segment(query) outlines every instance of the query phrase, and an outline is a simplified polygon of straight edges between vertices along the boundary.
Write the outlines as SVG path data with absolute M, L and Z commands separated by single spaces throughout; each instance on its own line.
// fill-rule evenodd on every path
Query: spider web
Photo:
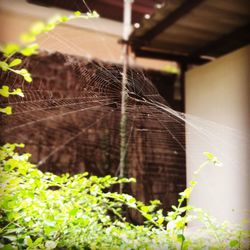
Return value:
M 118 175 L 120 140 L 119 133 L 120 127 L 122 65 L 55 52 L 59 48 L 55 46 L 55 51 L 41 52 L 38 56 L 23 59 L 22 67 L 28 68 L 34 78 L 32 84 L 25 83 L 23 79 L 10 73 L 1 72 L 1 82 L 10 83 L 11 88 L 23 88 L 24 98 L 14 96 L 2 99 L 2 105 L 11 105 L 14 113 L 10 116 L 2 116 L 1 138 L 3 143 L 8 142 L 14 143 L 18 142 L 26 144 L 26 150 L 32 153 L 32 160 L 43 170 L 58 173 L 69 172 L 73 174 L 79 172 L 86 171 L 98 175 Z M 226 165 L 236 160 L 230 154 L 224 155 L 223 152 L 235 152 L 241 150 L 250 141 L 241 132 L 198 117 L 175 111 L 159 93 L 155 84 L 149 78 L 147 74 L 143 69 L 131 66 L 128 70 L 127 139 L 127 156 L 128 176 L 137 178 L 137 185 L 132 188 L 132 193 L 141 200 L 146 201 L 153 199 L 160 199 L 163 203 L 163 207 L 168 208 L 177 202 L 179 192 L 186 187 L 186 157 L 190 149 L 193 156 L 187 160 L 196 168 L 202 161 L 202 151 L 212 151 Z M 69 46 L 77 51 L 84 48 L 78 48 L 72 40 L 62 38 L 56 31 L 46 36 L 53 44 L 55 40 L 65 46 Z M 166 73 L 167 84 L 171 85 L 175 77 Z M 102 46 L 99 40 L 96 46 Z M 206 178 L 206 170 L 202 178 Z M 191 141 L 195 140 L 195 146 Z

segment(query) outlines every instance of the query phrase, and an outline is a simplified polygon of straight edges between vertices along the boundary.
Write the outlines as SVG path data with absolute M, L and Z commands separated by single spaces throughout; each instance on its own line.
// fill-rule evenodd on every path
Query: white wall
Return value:
M 121 38 L 123 26 L 121 22 L 115 21 L 100 17 L 101 18 L 87 20 L 85 19 L 71 21 L 71 22 L 59 25 L 54 31 L 39 36 L 38 42 L 41 49 L 52 51 L 58 51 L 64 53 L 99 59 L 110 62 L 121 63 L 122 61 L 122 48 L 118 41 Z M 27 3 L 26 0 L 11 0 L 11 5 L 9 0 L 0 0 L 0 19 L 1 27 L 0 44 L 10 42 L 18 42 L 19 34 L 28 31 L 34 22 L 38 20 L 46 20 L 58 14 L 65 15 L 69 15 L 73 12 L 55 8 L 48 8 Z M 170 63 L 162 60 L 156 60 L 144 58 L 137 58 L 136 61 L 132 60 L 131 63 L 145 68 L 150 68 L 158 70 L 161 70 Z
M 191 204 L 204 209 L 220 219 L 221 220 L 229 220 L 233 222 L 239 222 L 243 218 L 249 218 L 250 200 L 250 149 L 249 144 L 250 128 L 250 46 L 245 47 L 207 64 L 189 70 L 186 74 L 186 112 L 191 115 L 186 116 L 193 126 L 187 125 L 186 148 L 187 146 L 187 182 L 191 179 L 195 170 L 204 159 L 201 152 L 210 151 L 216 155 L 223 163 L 223 167 L 219 168 L 209 166 L 202 172 L 198 179 L 198 185 L 194 192 L 190 202 Z

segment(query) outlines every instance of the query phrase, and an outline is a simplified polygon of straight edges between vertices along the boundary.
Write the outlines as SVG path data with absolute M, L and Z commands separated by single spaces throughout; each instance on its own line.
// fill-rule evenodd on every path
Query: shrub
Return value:
M 7 249 L 178 249 L 245 249 L 249 241 L 249 231 L 231 229 L 226 225 L 217 225 L 213 219 L 201 210 L 196 209 L 190 206 L 182 206 L 183 202 L 188 199 L 196 183 L 192 181 L 187 189 L 181 194 L 178 207 L 173 207 L 173 211 L 164 216 L 163 211 L 156 208 L 160 201 L 151 201 L 151 205 L 146 205 L 127 194 L 120 194 L 108 191 L 110 187 L 117 184 L 134 182 L 134 179 L 121 179 L 109 176 L 102 177 L 90 176 L 86 173 L 79 174 L 72 176 L 65 174 L 61 176 L 42 172 L 29 162 L 30 154 L 18 154 L 14 149 L 25 146 L 21 144 L 7 144 L 1 148 L 0 159 L 1 163 L 0 178 L 1 185 L 0 198 L 0 249 Z M 207 229 L 197 236 L 186 233 L 186 224 L 192 219 L 201 217 Z M 144 223 L 138 226 L 128 222 L 123 212 L 125 208 L 134 209 L 144 217 Z M 196 211 L 196 215 L 189 215 L 189 210 Z M 209 246 L 214 248 L 203 248 Z M 207 162 L 215 159 L 211 158 Z

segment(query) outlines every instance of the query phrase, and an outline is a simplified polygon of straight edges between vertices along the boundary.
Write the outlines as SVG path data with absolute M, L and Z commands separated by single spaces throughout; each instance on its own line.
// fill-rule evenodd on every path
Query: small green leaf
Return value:
M 230 244 L 230 247 L 235 247 L 239 245 L 239 241 L 237 240 L 231 240 L 229 244 Z
M 31 74 L 26 70 L 28 69 L 22 69 L 20 70 L 15 70 L 16 73 L 22 75 L 27 82 L 32 82 Z
M 24 95 L 21 89 L 19 88 L 15 89 L 14 88 L 13 92 L 9 93 L 12 95 L 17 95 L 23 97 L 24 97 Z
M 180 242 L 184 242 L 185 240 L 185 238 L 183 234 L 178 234 L 177 236 L 177 240 Z
M 0 61 L 0 67 L 3 71 L 7 71 L 9 69 L 9 65 L 5 62 L 4 61 Z
M 42 242 L 44 238 L 42 237 L 37 238 L 34 242 L 33 245 L 37 245 L 41 243 Z
M 76 11 L 75 13 L 74 11 L 74 15 L 78 17 L 81 16 L 81 12 L 80 11 Z
M 56 24 L 55 24 L 51 22 L 51 23 L 46 24 L 45 29 L 44 27 L 44 32 L 48 32 L 52 30 L 56 27 Z
M 0 112 L 4 113 L 8 115 L 11 115 L 12 113 L 12 108 L 9 106 L 8 106 L 4 108 L 0 108 Z
M 212 153 L 208 152 L 204 152 L 203 154 L 207 157 L 208 160 L 212 160 L 214 157 Z
M 216 166 L 217 166 L 221 167 L 222 165 L 222 163 L 218 160 L 219 159 L 212 154 L 213 153 L 207 152 L 202 153 L 207 157 L 207 160 L 214 164 Z
M 20 48 L 20 46 L 18 44 L 10 43 L 6 45 L 3 49 L 4 50 L 2 50 L 5 56 L 6 57 L 7 57 L 13 54 L 14 53 L 16 53 Z
M 30 56 L 38 53 L 38 51 L 39 45 L 35 43 L 33 44 L 31 44 L 21 50 L 20 53 L 25 56 Z
M 145 205 L 141 207 L 141 210 L 145 213 L 147 213 L 149 210 L 149 206 L 145 206 Z
M 195 186 L 197 183 L 197 181 L 192 180 L 188 183 L 192 186 Z
M 1 250 L 13 250 L 17 249 L 13 247 L 9 244 L 6 244 L 8 245 L 3 245 L 5 246 L 1 247 Z
M 60 16 L 59 21 L 62 22 L 67 22 L 69 19 L 69 17 L 65 16 Z
M 4 97 L 9 97 L 9 93 L 10 95 L 9 91 L 9 87 L 5 85 L 4 84 L 0 90 L 0 95 L 2 95 Z
M 22 60 L 20 59 L 15 59 L 12 61 L 11 62 L 9 65 L 9 67 L 13 67 L 21 64 L 22 62 Z
M 157 222 L 160 226 L 164 221 L 164 217 L 160 217 L 157 221 Z
M 69 211 L 69 215 L 74 217 L 74 215 L 75 217 L 79 209 L 77 208 L 73 208 L 73 209 Z
M 43 32 L 45 28 L 45 24 L 42 22 L 36 22 L 31 28 L 31 33 L 35 36 L 36 36 L 42 33 Z
M 32 246 L 33 241 L 32 240 L 30 237 L 31 236 L 26 236 L 24 240 L 24 243 L 28 246 Z
M 36 40 L 36 36 L 31 33 L 23 33 L 22 35 L 21 33 L 20 39 L 22 43 L 30 43 L 35 41 Z
M 152 216 L 152 215 L 145 213 L 143 213 L 143 215 L 147 220 L 151 221 L 153 217 Z

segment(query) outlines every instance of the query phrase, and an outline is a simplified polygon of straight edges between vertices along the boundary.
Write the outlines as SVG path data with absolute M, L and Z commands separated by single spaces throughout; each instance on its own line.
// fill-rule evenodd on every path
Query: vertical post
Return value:
M 185 113 L 185 74 L 188 68 L 188 64 L 183 62 L 183 63 L 180 64 L 180 85 L 181 95 L 182 105 L 181 109 L 182 108 L 181 112 Z
M 131 22 L 132 4 L 133 0 L 124 0 L 124 12 L 123 35 L 123 70 L 122 81 L 121 104 L 121 109 L 120 132 L 120 155 L 119 170 L 120 174 L 119 175 L 121 178 L 125 176 L 127 171 L 126 169 L 127 143 L 127 100 L 128 96 L 127 89 L 127 71 L 128 67 L 129 51 L 129 47 L 128 43 L 129 35 L 131 31 Z M 124 192 L 123 191 L 123 185 L 121 182 L 120 187 L 120 193 Z

